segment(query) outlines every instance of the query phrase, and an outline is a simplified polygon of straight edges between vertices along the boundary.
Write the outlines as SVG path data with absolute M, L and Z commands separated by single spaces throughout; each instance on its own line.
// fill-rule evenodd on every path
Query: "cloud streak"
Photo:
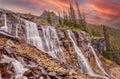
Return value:
M 68 11 L 69 5 L 70 3 L 74 4 L 75 7 L 75 3 L 73 2 L 77 1 L 79 3 L 79 7 L 80 7 L 82 13 L 84 11 L 86 15 L 88 23 L 92 23 L 97 24 L 95 23 L 102 24 L 119 25 L 120 23 L 120 1 L 118 0 L 0 0 L 0 8 L 3 8 L 11 10 L 18 12 L 24 13 L 28 13 L 31 12 L 31 13 L 39 16 L 43 10 L 52 10 L 56 12 L 62 12 L 64 10 Z
M 102 20 L 103 18 L 103 24 L 105 21 L 105 23 L 113 25 L 120 25 L 120 1 L 118 0 L 89 0 L 89 4 L 92 8 L 97 14 L 97 16 L 99 16 Z M 96 20 L 100 21 L 97 19 L 96 19 Z

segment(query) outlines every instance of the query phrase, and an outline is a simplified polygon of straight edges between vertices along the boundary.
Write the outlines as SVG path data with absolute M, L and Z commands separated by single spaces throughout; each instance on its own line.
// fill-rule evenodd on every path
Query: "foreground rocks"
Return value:
M 2 44 L 0 46 L 0 79 L 73 79 L 73 75 L 80 76 L 80 74 L 73 69 L 74 70 L 72 70 L 68 68 L 64 68 L 63 65 L 65 64 L 62 64 L 58 61 L 54 59 L 53 59 L 46 54 L 45 54 L 40 51 L 39 51 L 34 47 L 27 44 L 22 44 L 21 42 L 21 44 L 15 41 L 7 40 L 7 38 L 3 37 L 4 38 L 0 37 L 5 40 L 0 40 L 0 41 Z
M 28 44 L 19 42 L 17 40 L 6 37 L 0 36 L 0 68 L 0 79 L 88 79 L 92 78 L 93 79 L 93 77 L 90 77 L 86 75 L 80 74 L 80 69 L 70 66 L 69 65 L 64 63 L 60 63 L 59 61 L 52 58 L 45 53 L 42 52 L 38 50 L 34 47 Z M 95 77 L 94 79 L 96 79 Z

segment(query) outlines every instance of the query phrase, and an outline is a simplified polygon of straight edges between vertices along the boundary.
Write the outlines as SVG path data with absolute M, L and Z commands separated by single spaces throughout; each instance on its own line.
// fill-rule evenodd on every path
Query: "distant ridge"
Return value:
M 52 19 L 55 23 L 56 25 L 59 21 L 59 17 L 52 11 L 51 10 L 50 14 L 52 18 Z M 45 19 L 45 21 L 48 17 L 48 11 L 44 10 L 40 16 L 41 19 Z

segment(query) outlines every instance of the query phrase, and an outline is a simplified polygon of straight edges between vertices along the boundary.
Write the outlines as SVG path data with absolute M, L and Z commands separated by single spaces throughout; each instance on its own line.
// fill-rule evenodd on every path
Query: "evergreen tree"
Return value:
M 62 23 L 62 19 L 59 11 L 59 25 L 60 25 L 64 24 Z
M 78 16 L 78 22 L 79 26 L 82 26 L 82 18 L 81 14 L 78 3 L 76 1 L 76 5 Z
M 87 22 L 86 24 L 86 18 L 84 12 L 83 15 L 83 26 L 87 27 L 86 26 Z
M 50 11 L 48 9 L 48 16 L 47 20 L 49 24 L 52 24 L 52 20 Z
M 73 26 L 77 26 L 76 16 L 75 11 L 71 3 L 70 4 L 70 10 L 69 15 L 70 19 L 69 17 L 70 21 L 71 24 L 69 25 Z
M 83 16 L 81 23 L 82 27 L 81 28 L 82 30 L 87 31 L 87 25 L 86 27 L 87 24 L 84 12 L 83 14 L 82 18 Z
M 68 17 L 66 12 L 64 10 L 63 13 L 63 23 L 64 25 L 68 25 L 69 24 L 68 21 Z
M 103 26 L 103 30 L 105 41 L 106 47 L 106 51 L 110 51 L 111 49 L 109 36 L 107 29 L 107 27 L 105 26 Z

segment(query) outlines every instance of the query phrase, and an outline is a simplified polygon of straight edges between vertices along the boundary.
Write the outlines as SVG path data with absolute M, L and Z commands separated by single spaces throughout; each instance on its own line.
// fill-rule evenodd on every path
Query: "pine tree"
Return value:
M 110 41 L 108 33 L 106 26 L 103 25 L 103 30 L 105 41 L 106 47 L 106 51 L 110 51 L 111 50 Z
M 82 18 L 81 14 L 78 3 L 76 1 L 76 5 L 78 16 L 78 22 L 79 26 L 82 26 Z
M 71 26 L 76 26 L 77 24 L 75 11 L 71 3 L 70 4 L 70 10 L 69 14 Z
M 64 25 L 68 25 L 69 24 L 68 21 L 68 17 L 66 12 L 64 10 L 63 13 L 63 23 Z
M 59 11 L 59 25 L 63 25 L 62 20 L 60 13 Z
M 83 26 L 86 27 L 86 23 L 87 25 L 86 20 L 85 13 L 83 13 Z
M 47 20 L 49 24 L 52 24 L 52 20 L 50 11 L 48 9 L 48 16 Z

